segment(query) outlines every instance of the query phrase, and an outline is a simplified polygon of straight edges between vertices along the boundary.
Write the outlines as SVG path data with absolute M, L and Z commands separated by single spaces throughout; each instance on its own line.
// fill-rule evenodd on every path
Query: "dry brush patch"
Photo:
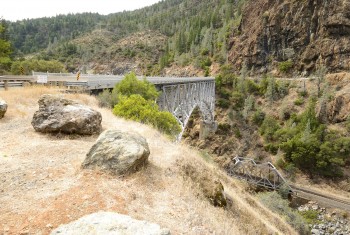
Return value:
M 136 174 L 125 177 L 116 177 L 94 171 L 81 169 L 81 165 L 89 149 L 94 143 L 98 136 L 75 136 L 44 134 L 35 132 L 30 123 L 34 112 L 38 109 L 37 100 L 44 93 L 59 93 L 54 90 L 41 87 L 34 87 L 21 90 L 0 92 L 0 96 L 9 102 L 9 115 L 0 121 L 0 152 L 5 153 L 6 157 L 0 155 L 0 173 L 2 177 L 0 181 L 0 234 L 18 234 L 22 232 L 47 234 L 60 224 L 70 222 L 90 213 L 101 211 L 117 212 L 158 224 L 171 230 L 173 234 L 243 234 L 267 233 L 294 234 L 293 230 L 284 222 L 257 202 L 255 198 L 248 194 L 240 183 L 230 178 L 211 165 L 204 162 L 196 152 L 185 146 L 175 144 L 150 127 L 121 119 L 115 117 L 110 110 L 98 108 L 96 98 L 81 94 L 59 94 L 67 98 L 72 98 L 92 107 L 102 113 L 104 129 L 116 128 L 126 132 L 134 131 L 144 136 L 148 141 L 151 152 L 149 165 Z M 214 207 L 201 195 L 196 183 L 190 179 L 184 179 L 179 162 L 190 164 L 209 176 L 220 178 L 233 205 L 228 209 Z M 23 113 L 17 111 L 22 109 Z

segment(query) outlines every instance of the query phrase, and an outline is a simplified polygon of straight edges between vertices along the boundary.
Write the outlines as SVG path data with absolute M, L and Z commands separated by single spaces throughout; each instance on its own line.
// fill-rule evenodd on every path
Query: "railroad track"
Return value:
M 297 197 L 309 200 L 316 201 L 322 206 L 332 208 L 336 208 L 350 212 L 350 200 L 347 200 L 327 195 L 322 194 L 309 189 L 304 188 L 294 185 L 290 185 L 290 186 Z

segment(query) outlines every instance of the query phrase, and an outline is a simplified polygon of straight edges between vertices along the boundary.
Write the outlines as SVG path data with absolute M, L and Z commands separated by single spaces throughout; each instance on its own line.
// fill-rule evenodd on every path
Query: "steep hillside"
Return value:
M 85 73 L 118 74 L 125 74 L 131 71 L 141 74 L 148 75 L 156 73 L 158 72 L 153 70 L 153 65 L 157 63 L 160 57 L 164 52 L 163 48 L 167 38 L 166 36 L 156 31 L 142 31 L 134 33 L 120 39 L 112 32 L 105 30 L 96 30 L 86 35 L 71 41 L 71 45 L 76 46 L 77 49 L 75 53 L 66 58 L 67 62 L 66 63 L 67 69 L 73 71 L 80 69 Z M 50 53 L 50 58 L 55 58 L 55 55 L 59 54 L 61 49 L 59 46 Z
M 290 60 L 293 68 L 289 72 L 293 73 L 300 72 L 306 72 L 306 74 L 313 72 L 318 65 L 323 64 L 332 72 L 348 70 L 350 67 L 350 18 L 349 14 L 350 8 L 350 1 L 337 0 L 333 1 L 311 0 L 304 1 L 286 0 L 283 1 L 261 0 L 246 2 L 242 19 L 240 26 L 240 36 L 231 37 L 229 59 L 235 68 L 240 68 L 245 62 L 249 69 L 252 68 L 261 73 L 278 69 L 279 63 Z
M 210 66 L 213 64 L 222 65 L 226 63 L 231 65 L 237 73 L 244 63 L 255 72 L 260 73 L 273 72 L 278 75 L 287 74 L 311 74 L 318 65 L 322 64 L 328 67 L 329 71 L 336 72 L 348 70 L 350 66 L 349 51 L 349 37 L 350 20 L 348 14 L 350 7 L 350 1 L 328 1 L 314 0 L 300 1 L 288 0 L 280 1 L 222 0 L 218 1 L 210 0 L 201 1 L 193 0 L 167 0 L 139 10 L 119 13 L 103 16 L 96 14 L 81 14 L 21 21 L 9 23 L 8 32 L 17 56 L 30 53 L 39 53 L 39 58 L 50 59 L 58 59 L 67 65 L 67 71 L 73 71 L 86 66 L 87 58 L 96 58 L 94 62 L 97 69 L 92 72 L 112 72 L 106 68 L 106 62 L 100 59 L 100 54 L 110 49 L 108 45 L 97 45 L 88 55 L 80 50 L 79 40 L 74 39 L 81 37 L 96 37 L 96 29 L 101 32 L 101 36 L 109 37 L 111 33 L 115 42 L 136 33 L 152 31 L 150 41 L 155 36 L 154 42 L 158 49 L 155 54 L 143 67 L 147 67 L 147 71 L 136 62 L 130 66 L 122 65 L 141 72 L 154 75 L 165 74 L 177 74 L 191 75 L 195 74 L 216 75 L 218 70 Z M 130 55 L 143 56 L 143 52 L 138 55 L 137 48 L 133 48 L 128 51 Z M 111 60 L 110 67 L 124 59 L 122 56 Z M 167 38 L 160 44 L 156 44 L 159 34 L 163 35 Z M 178 71 L 181 67 L 187 68 L 188 72 Z
M 151 152 L 149 165 L 136 174 L 125 177 L 115 177 L 95 171 L 81 169 L 81 165 L 88 151 L 98 136 L 77 136 L 41 134 L 34 131 L 30 123 L 34 113 L 38 108 L 36 103 L 41 94 L 58 93 L 55 90 L 40 88 L 25 88 L 20 92 L 13 90 L 0 92 L 0 97 L 8 102 L 9 108 L 4 119 L 0 120 L 0 172 L 2 176 L 0 183 L 0 230 L 6 234 L 47 234 L 62 223 L 67 223 L 88 214 L 100 211 L 116 212 L 129 215 L 134 218 L 156 223 L 170 230 L 172 234 L 297 234 L 282 219 L 268 210 L 246 191 L 244 184 L 230 178 L 213 166 L 203 161 L 198 153 L 183 146 L 174 144 L 153 129 L 144 125 L 116 118 L 110 110 L 97 108 L 97 100 L 93 96 L 61 94 L 67 98 L 71 98 L 96 109 L 102 113 L 104 129 L 113 128 L 125 131 L 136 131 L 147 139 Z M 221 180 L 230 203 L 226 209 L 214 207 L 203 195 L 200 185 L 209 183 L 207 181 L 199 183 L 193 180 L 203 178 Z

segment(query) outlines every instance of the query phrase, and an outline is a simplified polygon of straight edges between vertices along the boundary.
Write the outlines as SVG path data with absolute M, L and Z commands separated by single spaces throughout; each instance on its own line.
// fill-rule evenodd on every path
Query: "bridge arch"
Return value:
M 166 110 L 173 114 L 178 121 L 181 126 L 181 132 L 177 139 L 180 140 L 187 125 L 191 115 L 197 107 L 200 111 L 202 120 L 203 128 L 209 131 L 216 128 L 214 117 L 215 113 L 215 80 L 209 80 L 207 81 L 202 81 L 187 83 L 183 83 L 167 85 L 163 85 L 160 87 L 161 93 L 157 103 L 162 110 Z

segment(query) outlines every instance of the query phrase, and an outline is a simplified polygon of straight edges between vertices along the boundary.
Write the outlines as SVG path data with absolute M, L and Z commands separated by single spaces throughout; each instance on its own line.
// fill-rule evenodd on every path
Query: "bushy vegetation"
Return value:
M 287 60 L 287 61 L 280 62 L 278 65 L 279 72 L 280 71 L 284 73 L 287 73 L 293 66 L 293 62 L 291 60 Z
M 349 157 L 350 151 L 350 138 L 345 136 L 338 132 L 329 130 L 326 125 L 320 123 L 316 117 L 315 110 L 316 101 L 312 98 L 305 111 L 300 115 L 292 115 L 282 128 L 275 119 L 270 117 L 266 117 L 259 131 L 265 138 L 268 148 L 273 150 L 280 149 L 284 152 L 284 159 L 287 165 L 292 164 L 298 168 L 312 175 L 320 175 L 328 177 L 337 177 L 342 175 L 341 166 L 343 166 Z
M 283 199 L 277 192 L 270 192 L 266 193 L 262 193 L 258 194 L 258 197 L 261 202 L 271 210 L 276 213 L 285 218 L 286 222 L 292 226 L 299 234 L 305 234 L 305 235 L 310 233 L 309 230 L 308 225 L 304 218 L 296 211 L 289 207 L 288 201 Z
M 118 104 L 113 107 L 113 113 L 117 116 L 143 123 L 151 125 L 155 127 L 162 132 L 172 136 L 175 136 L 180 133 L 181 129 L 176 119 L 168 112 L 160 111 L 157 105 L 154 101 L 143 99 L 145 98 L 138 94 L 134 94 L 129 96 L 121 96 Z
M 300 213 L 308 224 L 316 224 L 318 221 L 319 223 L 318 218 L 319 212 L 315 210 L 309 210 L 301 212 Z
M 11 69 L 11 73 L 15 75 L 19 75 L 22 74 L 21 68 L 23 68 L 23 71 L 24 75 L 30 75 L 33 71 L 37 71 L 55 73 L 65 72 L 64 66 L 65 65 L 58 61 L 49 61 L 32 59 L 30 60 L 16 61 L 12 63 Z
M 154 85 L 149 82 L 145 79 L 141 80 L 139 80 L 134 72 L 125 75 L 124 79 L 119 83 L 115 86 L 116 93 L 114 94 L 119 95 L 120 95 L 128 97 L 134 94 L 138 94 L 146 100 L 148 100 L 155 101 L 159 95 L 159 94 Z
M 103 91 L 98 97 L 101 106 L 109 107 L 113 107 L 113 113 L 117 116 L 151 125 L 153 126 L 162 132 L 171 136 L 176 136 L 181 132 L 181 128 L 178 122 L 174 116 L 168 112 L 164 111 L 160 111 L 158 106 L 155 102 L 159 95 L 159 94 L 153 84 L 149 83 L 146 79 L 139 80 L 133 72 L 126 75 L 122 81 L 116 85 L 112 92 L 108 90 Z

